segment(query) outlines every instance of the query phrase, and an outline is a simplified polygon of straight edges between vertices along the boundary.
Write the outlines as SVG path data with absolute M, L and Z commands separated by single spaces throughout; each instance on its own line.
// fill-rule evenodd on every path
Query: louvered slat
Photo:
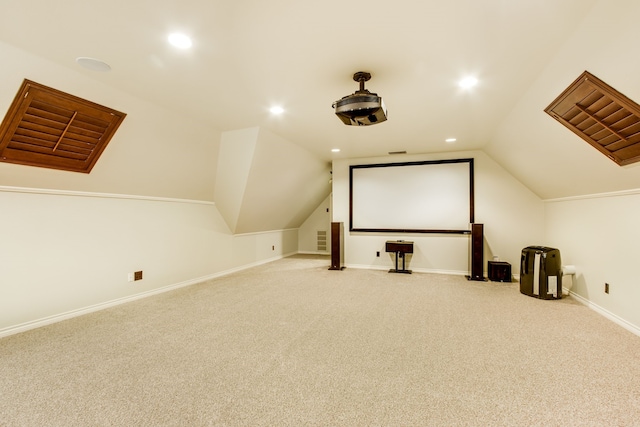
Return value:
M 86 152 L 90 152 L 96 149 L 98 145 L 97 143 L 89 143 L 77 141 L 68 138 L 64 138 L 60 141 L 59 148 L 63 147 L 67 147 L 65 148 L 70 151 Z
M 29 128 L 38 129 L 52 129 L 57 130 L 61 132 L 65 128 L 65 123 L 53 120 L 47 118 L 42 116 L 38 116 L 27 113 L 23 116 L 22 125 Z
M 79 130 L 90 133 L 97 134 L 103 134 L 109 126 L 109 122 L 103 122 L 91 121 L 87 120 L 86 116 L 79 114 L 73 124 L 73 127 Z
M 36 153 L 43 154 L 54 157 L 58 157 L 74 159 L 79 160 L 86 160 L 88 156 L 64 150 L 60 150 L 52 151 L 52 149 L 43 147 L 30 145 L 19 143 L 15 143 L 12 148 L 16 150 L 24 151 L 26 153 L 32 152 Z
M 68 130 L 67 134 L 69 138 L 72 138 L 79 141 L 91 142 L 93 143 L 99 140 L 105 132 L 96 132 L 92 130 L 85 129 L 72 125 Z
M 615 135 L 610 132 L 604 127 L 603 130 L 591 137 L 597 143 L 605 147 L 607 147 L 620 142 L 620 139 Z
M 29 105 L 29 110 L 33 112 L 34 115 L 47 117 L 52 120 L 67 124 L 70 119 L 73 116 L 74 110 L 51 104 L 52 100 L 54 103 L 56 98 L 48 97 L 46 102 L 42 100 L 34 97 Z
M 15 135 L 23 136 L 27 137 L 31 139 L 35 145 L 38 145 L 37 141 L 41 141 L 45 145 L 50 142 L 56 143 L 60 136 L 60 133 L 56 134 L 52 133 L 47 133 L 29 129 L 21 126 L 16 130 Z

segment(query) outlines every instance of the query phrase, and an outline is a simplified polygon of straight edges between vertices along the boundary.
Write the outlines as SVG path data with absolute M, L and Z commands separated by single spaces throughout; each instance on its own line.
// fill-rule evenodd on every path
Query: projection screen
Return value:
M 474 203 L 473 158 L 380 164 L 350 165 L 350 231 L 359 232 L 445 233 L 470 234 L 470 224 L 474 222 Z

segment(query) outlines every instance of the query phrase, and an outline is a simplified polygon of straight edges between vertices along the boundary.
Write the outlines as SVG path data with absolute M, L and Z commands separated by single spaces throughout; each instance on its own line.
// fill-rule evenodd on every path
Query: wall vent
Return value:
M 324 231 L 318 230 L 317 233 L 317 250 L 320 251 L 326 252 L 327 250 L 327 232 L 325 229 Z
M 126 114 L 108 108 L 25 79 L 0 126 L 0 161 L 24 165 L 59 169 L 69 171 L 89 173 L 123 120 Z
M 640 161 L 640 106 L 593 75 L 586 71 L 545 109 L 546 112 L 610 159 L 622 166 Z

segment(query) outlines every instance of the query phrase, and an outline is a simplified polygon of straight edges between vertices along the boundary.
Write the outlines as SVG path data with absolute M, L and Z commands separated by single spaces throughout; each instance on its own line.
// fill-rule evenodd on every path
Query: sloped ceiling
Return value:
M 574 33 L 560 44 L 559 48 L 528 89 L 523 91 L 520 99 L 496 130 L 493 139 L 483 149 L 538 195 L 545 199 L 620 191 L 640 188 L 640 165 L 636 164 L 621 167 L 546 114 L 543 110 L 583 72 L 587 70 L 635 102 L 640 102 L 640 57 L 628 53 L 636 51 L 640 30 L 637 23 L 640 18 L 640 2 L 629 0 L 599 1 Z
M 342 158 L 382 156 L 391 151 L 405 150 L 410 154 L 483 149 L 541 197 L 549 198 L 638 187 L 640 169 L 620 168 L 551 119 L 542 110 L 583 71 L 588 70 L 630 98 L 640 101 L 639 64 L 634 54 L 640 5 L 634 0 L 420 0 L 349 2 L 338 0 L 303 2 L 292 0 L 224 0 L 144 1 L 114 0 L 107 5 L 85 0 L 3 0 L 0 6 L 0 41 L 47 59 L 107 85 L 170 109 L 175 109 L 222 131 L 260 127 L 310 152 L 323 161 Z M 372 127 L 356 128 L 343 125 L 333 114 L 330 103 L 358 89 L 351 75 L 359 70 L 372 72 L 367 88 L 382 95 L 389 110 L 389 121 Z M 193 38 L 193 49 L 179 52 L 166 43 L 167 33 L 181 30 Z M 111 72 L 99 73 L 81 68 L 74 60 L 80 56 L 95 57 L 111 64 Z M 480 80 L 477 87 L 465 91 L 456 86 L 460 78 L 472 74 Z M 286 109 L 283 115 L 273 118 L 267 110 L 275 103 Z M 448 137 L 458 138 L 454 145 L 443 142 Z M 236 217 L 239 228 L 245 219 L 240 215 Z M 330 148 L 341 148 L 341 152 L 333 155 Z
M 308 151 L 287 141 L 267 130 L 258 128 L 248 129 L 226 132 L 222 134 L 218 163 L 215 192 L 215 199 L 219 210 L 231 230 L 236 234 L 279 229 L 297 228 L 330 193 L 330 164 L 319 159 Z
M 297 228 L 330 193 L 330 164 L 318 159 L 305 150 L 266 130 L 261 130 L 243 204 L 237 227 L 238 232 L 246 232 L 260 230 Z

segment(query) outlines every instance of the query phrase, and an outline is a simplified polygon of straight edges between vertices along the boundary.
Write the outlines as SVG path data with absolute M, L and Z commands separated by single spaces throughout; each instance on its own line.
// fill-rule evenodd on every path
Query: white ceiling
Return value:
M 406 150 L 408 154 L 443 153 L 482 150 L 542 199 L 640 189 L 640 163 L 621 168 L 543 112 L 545 108 L 586 69 L 637 103 L 640 99 L 640 58 L 635 54 L 640 36 L 640 2 L 634 0 L 412 0 L 353 2 L 341 0 L 306 1 L 280 0 L 113 0 L 109 2 L 90 0 L 0 0 L 0 41 L 70 69 L 69 76 L 81 75 L 200 121 L 204 125 L 223 131 L 260 127 L 312 152 L 321 160 L 385 156 L 389 152 Z M 368 71 L 373 75 L 366 88 L 382 96 L 389 110 L 389 121 L 367 127 L 346 126 L 334 115 L 331 103 L 359 89 L 352 77 L 355 71 Z M 169 32 L 182 31 L 193 38 L 193 49 L 180 51 L 166 43 Z M 79 56 L 101 59 L 113 68 L 106 73 L 87 70 L 74 61 Z M 466 91 L 457 87 L 460 79 L 471 74 L 479 79 L 478 87 Z M 274 118 L 268 111 L 273 104 L 283 106 L 285 113 Z M 452 136 L 458 140 L 451 145 L 444 141 Z M 15 93 L 5 93 L 6 103 Z
M 596 0 L 412 0 L 352 2 L 341 0 L 304 1 L 282 0 L 112 0 L 108 2 L 87 0 L 2 0 L 0 7 L 0 40 L 68 67 L 134 95 L 196 117 L 223 131 L 260 125 L 326 159 L 385 155 L 389 151 L 406 150 L 409 154 L 480 149 L 490 141 L 497 127 L 556 53 L 560 42 L 570 36 Z M 332 102 L 358 89 L 351 76 L 357 71 L 372 72 L 366 88 L 382 96 L 389 110 L 389 121 L 367 128 L 345 126 L 333 115 Z M 193 37 L 193 49 L 180 52 L 166 43 L 168 33 L 179 30 Z M 113 69 L 107 73 L 85 70 L 74 61 L 81 55 L 106 61 Z M 464 92 L 456 83 L 467 74 L 479 78 L 479 86 Z M 285 108 L 283 116 L 273 117 L 267 110 L 275 103 Z M 454 145 L 443 142 L 448 137 L 458 138 Z M 331 154 L 331 148 L 341 148 L 340 154 Z

